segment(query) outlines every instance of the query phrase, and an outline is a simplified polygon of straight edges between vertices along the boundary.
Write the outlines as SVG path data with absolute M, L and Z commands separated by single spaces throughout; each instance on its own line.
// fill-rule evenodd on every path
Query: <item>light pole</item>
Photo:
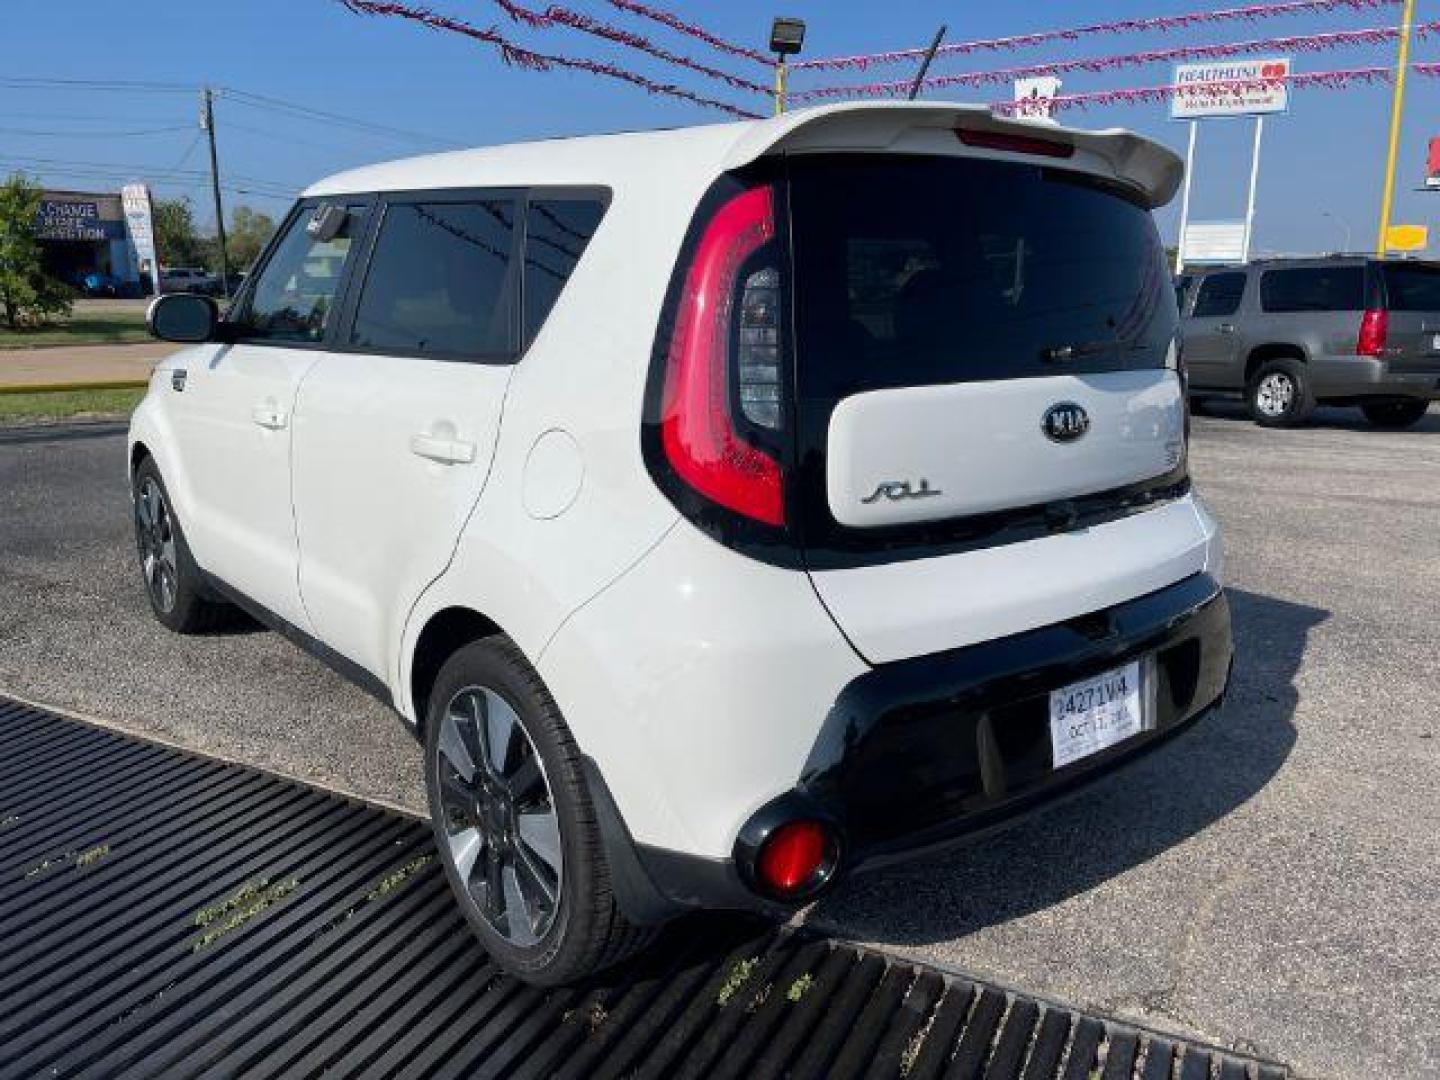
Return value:
M 1341 250 L 1344 254 L 1352 252 L 1352 232 L 1351 227 L 1347 220 L 1328 210 L 1323 210 L 1321 216 L 1329 218 L 1334 221 L 1343 229 L 1344 237 L 1344 245 Z
M 788 72 L 787 58 L 801 52 L 807 25 L 800 19 L 788 17 L 777 17 L 773 20 L 770 41 L 770 49 L 776 56 L 774 99 L 776 116 L 785 112 L 786 83 Z
M 1402 131 L 1403 109 L 1412 33 L 1414 24 L 1415 0 L 1405 0 L 1400 37 L 1398 62 L 1392 104 L 1389 140 L 1376 254 L 1382 257 L 1387 254 L 1394 199 L 1394 192 L 1399 146 Z

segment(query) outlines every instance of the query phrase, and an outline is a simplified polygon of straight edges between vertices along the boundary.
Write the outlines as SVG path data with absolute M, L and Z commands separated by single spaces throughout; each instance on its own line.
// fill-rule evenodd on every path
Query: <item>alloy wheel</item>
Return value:
M 537 944 L 553 926 L 559 906 L 563 876 L 563 855 L 555 801 L 540 756 L 513 707 L 499 694 L 486 687 L 468 687 L 455 694 L 443 713 L 438 742 L 438 773 L 446 854 L 467 895 L 492 929 L 512 946 L 523 948 Z
M 1256 406 L 1263 415 L 1273 418 L 1282 416 L 1288 411 L 1295 397 L 1295 384 L 1289 376 L 1282 373 L 1272 373 L 1264 378 L 1260 383 L 1256 393 Z
M 135 503 L 137 544 L 147 588 L 157 607 L 165 613 L 171 612 L 175 606 L 177 591 L 176 543 L 173 522 L 164 492 L 154 477 L 145 477 L 137 493 Z

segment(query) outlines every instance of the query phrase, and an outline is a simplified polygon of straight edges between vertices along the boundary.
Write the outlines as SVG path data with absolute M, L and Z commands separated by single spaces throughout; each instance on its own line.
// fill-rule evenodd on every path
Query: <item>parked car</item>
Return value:
M 215 295 L 220 291 L 220 280 L 218 276 L 202 268 L 188 267 L 164 267 L 161 272 L 161 293 L 189 293 Z
M 1177 280 L 1186 362 L 1192 394 L 1242 393 L 1257 424 L 1289 427 L 1305 422 L 1318 404 L 1357 405 L 1374 426 L 1398 429 L 1416 424 L 1440 395 L 1440 264 L 1408 260 L 1382 260 L 1360 256 L 1332 256 L 1310 259 L 1278 259 L 1184 275 Z
M 80 290 L 84 296 L 92 298 L 111 297 L 119 296 L 123 288 L 123 283 L 113 275 L 99 271 L 90 271 L 80 275 L 77 282 Z
M 1175 301 L 1151 210 L 1172 199 L 1183 167 L 1169 150 L 1135 135 L 999 119 L 980 107 L 900 103 L 833 106 L 740 124 L 516 145 L 361 168 L 315 184 L 290 213 L 223 322 L 209 298 L 162 296 L 149 311 L 155 334 L 190 346 L 161 363 L 130 427 L 129 458 L 139 559 L 155 616 L 176 632 L 202 631 L 234 604 L 287 634 L 395 708 L 420 741 L 439 858 L 468 920 L 499 965 L 537 984 L 569 981 L 626 955 L 669 918 L 695 908 L 748 909 L 785 917 L 866 866 L 971 835 L 1113 768 L 1218 707 L 1233 654 L 1218 526 L 1190 487 Z

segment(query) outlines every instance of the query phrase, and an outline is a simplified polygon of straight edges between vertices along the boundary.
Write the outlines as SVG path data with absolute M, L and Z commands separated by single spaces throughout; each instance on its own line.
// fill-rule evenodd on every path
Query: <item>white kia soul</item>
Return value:
M 1160 742 L 1222 701 L 1233 655 L 1217 524 L 1190 489 L 1176 303 L 1151 210 L 1172 198 L 1183 170 L 1172 152 L 1137 136 L 997 118 L 981 107 L 922 103 L 843 105 L 739 124 L 536 143 L 426 157 L 351 171 L 317 184 L 299 200 L 223 320 L 205 296 L 162 296 L 149 312 L 155 334 L 192 345 L 160 364 L 131 426 L 129 464 L 140 558 L 154 613 L 174 631 L 200 631 L 234 604 L 316 653 L 398 710 L 423 742 L 430 807 L 441 860 L 468 919 L 498 963 L 537 984 L 571 980 L 626 955 L 673 915 L 699 907 L 791 912 L 866 865 L 957 839 L 1042 802 Z

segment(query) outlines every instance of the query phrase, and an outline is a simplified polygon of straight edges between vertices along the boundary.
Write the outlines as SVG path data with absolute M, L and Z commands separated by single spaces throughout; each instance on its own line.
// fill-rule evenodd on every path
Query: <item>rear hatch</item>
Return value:
M 1440 265 L 1420 262 L 1387 262 L 1378 264 L 1387 315 L 1386 353 L 1391 371 L 1408 374 L 1440 374 Z
M 1024 147 L 1043 158 L 870 154 L 792 155 L 788 180 L 799 540 L 819 596 L 862 654 L 874 662 L 943 649 L 1065 618 L 1170 582 L 1187 571 L 1174 561 L 1196 538 L 1192 511 L 1144 539 L 1106 544 L 1100 527 L 1168 503 L 1185 489 L 1185 406 L 1175 351 L 1177 309 L 1164 251 L 1147 207 L 1133 188 L 1049 162 L 1043 142 Z

